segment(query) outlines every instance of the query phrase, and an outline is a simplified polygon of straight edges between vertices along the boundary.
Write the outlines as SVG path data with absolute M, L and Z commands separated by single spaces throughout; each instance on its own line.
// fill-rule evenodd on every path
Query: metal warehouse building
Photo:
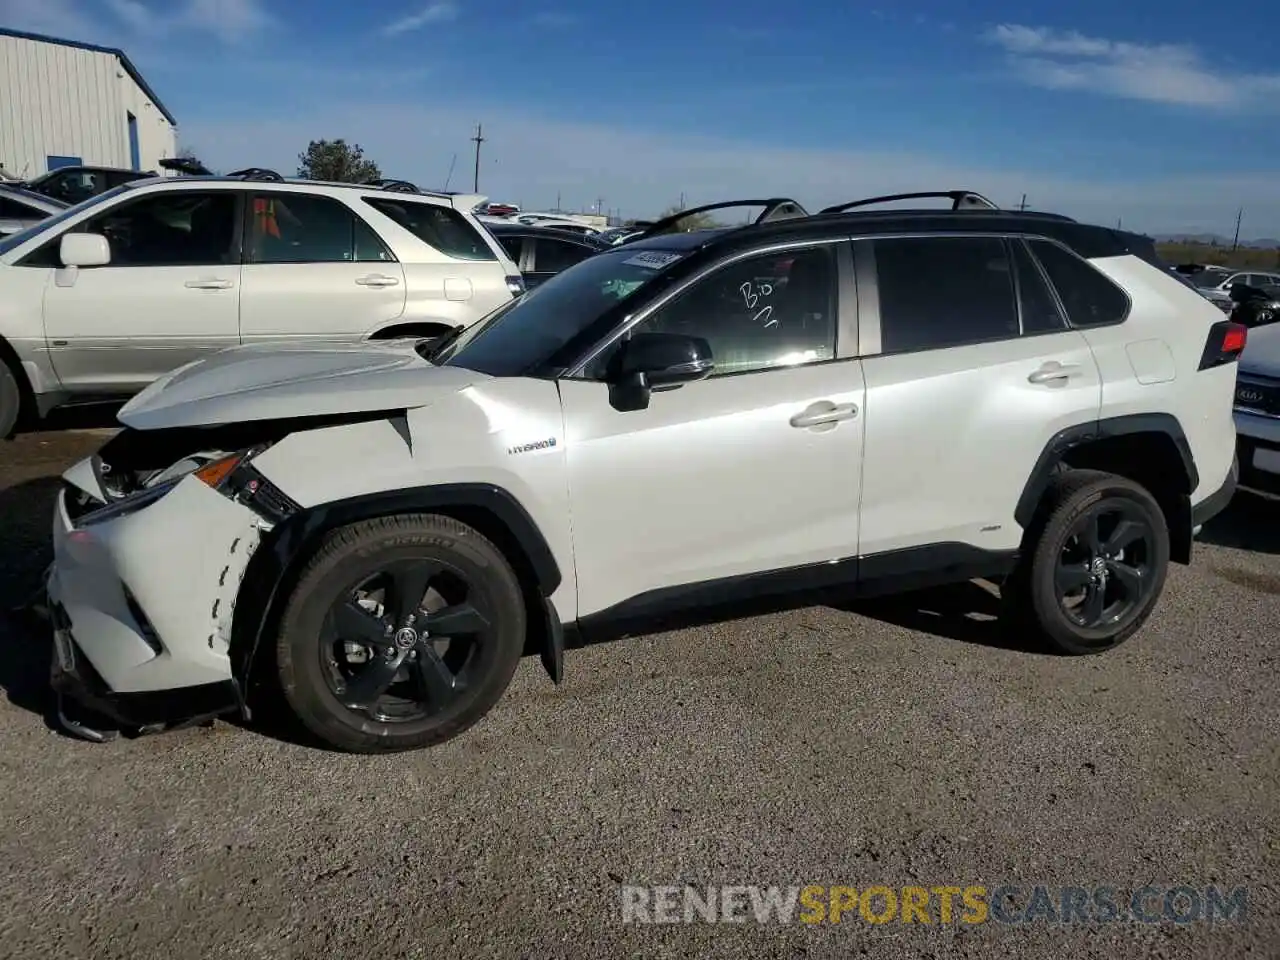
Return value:
M 80 163 L 160 172 L 158 160 L 176 155 L 176 122 L 122 50 L 0 28 L 0 164 L 10 174 L 28 179 L 54 168 Z

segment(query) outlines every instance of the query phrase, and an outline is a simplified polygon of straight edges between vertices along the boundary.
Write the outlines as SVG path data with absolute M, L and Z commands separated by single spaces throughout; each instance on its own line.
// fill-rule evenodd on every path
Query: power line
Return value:
M 480 165 L 480 155 L 481 145 L 485 140 L 482 134 L 482 126 L 477 123 L 477 131 L 475 136 L 469 139 L 476 144 L 475 149 L 475 161 L 473 187 L 473 192 L 478 194 L 478 181 Z

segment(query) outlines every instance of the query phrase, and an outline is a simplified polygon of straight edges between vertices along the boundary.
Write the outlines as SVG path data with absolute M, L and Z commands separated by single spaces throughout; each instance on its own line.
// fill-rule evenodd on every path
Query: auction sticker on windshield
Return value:
M 655 270 L 660 270 L 681 259 L 682 254 L 664 251 L 644 251 L 624 261 L 624 265 L 631 265 L 643 267 Z

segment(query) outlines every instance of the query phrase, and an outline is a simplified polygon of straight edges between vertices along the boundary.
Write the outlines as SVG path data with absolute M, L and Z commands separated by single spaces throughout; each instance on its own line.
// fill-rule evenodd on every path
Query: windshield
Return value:
M 75 205 L 69 206 L 50 217 L 39 221 L 30 227 L 11 235 L 0 241 L 0 256 L 20 246 L 36 236 L 48 230 L 56 228 L 71 218 L 77 217 L 82 212 L 116 197 L 121 192 L 129 188 L 125 185 L 121 185 Z
M 432 359 L 438 364 L 463 367 L 494 376 L 517 376 L 544 362 L 613 307 L 662 274 L 685 255 L 677 250 L 623 249 L 601 252 L 567 269 L 476 323 Z

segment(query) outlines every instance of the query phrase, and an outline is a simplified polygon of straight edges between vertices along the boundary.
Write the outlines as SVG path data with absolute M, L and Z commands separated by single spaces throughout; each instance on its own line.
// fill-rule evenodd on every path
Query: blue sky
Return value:
M 1026 192 L 1029 206 L 1154 232 L 1233 231 L 1236 207 L 1245 207 L 1244 237 L 1280 236 L 1280 65 L 1274 43 L 1250 41 L 1280 30 L 1280 13 L 1256 2 L 1049 2 L 833 0 L 650 0 L 640 5 L 564 0 L 380 0 L 376 3 L 283 0 L 0 0 L 0 25 L 124 47 L 180 122 L 180 140 L 216 168 L 263 164 L 291 172 L 309 139 L 342 137 L 360 143 L 386 174 L 437 187 L 471 188 L 474 126 L 485 124 L 479 192 L 531 206 L 595 206 L 649 216 L 685 195 L 689 203 L 784 193 L 812 206 L 898 190 L 966 187 L 1013 206 Z

